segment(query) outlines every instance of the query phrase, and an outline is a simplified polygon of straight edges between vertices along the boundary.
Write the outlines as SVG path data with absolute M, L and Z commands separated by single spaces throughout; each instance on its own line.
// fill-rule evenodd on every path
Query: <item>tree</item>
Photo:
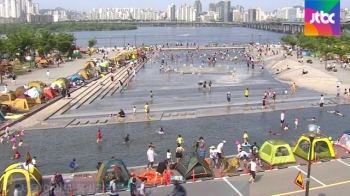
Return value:
M 23 56 L 29 49 L 34 48 L 35 45 L 37 40 L 34 31 L 27 30 L 21 29 L 22 30 L 17 30 L 14 32 L 6 34 L 6 41 L 7 53 L 13 57 L 23 57 Z
M 282 42 L 286 44 L 291 45 L 293 48 L 296 44 L 297 46 L 297 41 L 296 37 L 288 35 L 289 36 L 283 36 L 281 39 Z
M 51 31 L 45 30 L 40 30 L 37 34 L 37 40 L 35 46 L 35 50 L 36 48 L 40 56 L 41 55 L 45 55 L 49 53 L 50 53 L 51 50 L 57 46 L 57 43 L 55 39 L 55 35 L 50 32 Z
M 71 48 L 72 45 L 74 40 L 74 36 L 71 34 L 64 33 L 60 33 L 55 35 L 55 39 L 57 44 L 57 50 L 62 53 L 65 53 L 70 52 Z
M 88 47 L 90 48 L 94 47 L 97 43 L 96 37 L 93 38 L 89 40 L 88 41 Z

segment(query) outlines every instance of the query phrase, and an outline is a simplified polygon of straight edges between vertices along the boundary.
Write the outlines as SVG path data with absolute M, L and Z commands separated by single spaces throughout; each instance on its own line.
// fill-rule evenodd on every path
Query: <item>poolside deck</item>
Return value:
M 98 190 L 96 177 L 97 175 L 97 171 L 92 171 L 88 172 L 84 172 L 71 174 L 65 174 L 63 175 L 65 182 L 65 188 L 67 191 L 66 193 L 70 195 L 94 195 L 98 193 L 104 193 L 100 190 Z M 298 166 L 303 166 L 308 164 L 307 161 L 295 155 L 296 163 L 280 165 L 271 167 L 268 163 L 262 162 L 262 167 L 258 166 L 258 172 L 263 172 L 268 170 L 272 170 L 288 168 Z M 247 170 L 246 169 L 247 161 L 240 161 L 240 166 L 242 169 L 241 171 L 234 173 L 224 173 L 220 174 L 220 169 L 216 168 L 212 170 L 213 174 L 213 178 L 229 177 L 240 176 L 246 174 Z M 335 146 L 335 150 L 337 154 L 336 158 L 346 158 L 350 156 L 348 152 L 343 149 L 339 147 Z M 146 172 L 146 166 L 140 166 L 136 167 L 132 167 L 128 168 L 129 172 L 133 172 L 137 175 Z M 40 195 L 44 196 L 48 196 L 48 189 L 49 187 L 50 177 L 45 175 L 44 180 L 44 192 Z M 330 161 L 332 159 L 324 159 L 320 160 L 312 161 L 314 163 L 321 163 Z M 57 188 L 55 192 L 57 196 L 58 195 L 64 195 L 65 193 Z M 180 175 L 176 170 L 172 170 L 175 176 L 179 176 Z M 158 186 L 162 184 L 154 184 L 154 186 Z M 196 179 L 194 180 L 202 180 L 202 179 Z M 192 181 L 192 179 L 186 181 Z M 209 179 L 203 179 L 204 181 Z

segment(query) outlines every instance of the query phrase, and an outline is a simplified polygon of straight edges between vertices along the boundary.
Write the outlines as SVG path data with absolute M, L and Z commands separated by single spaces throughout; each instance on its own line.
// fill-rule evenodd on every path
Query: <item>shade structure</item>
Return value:
M 39 88 L 44 88 L 45 87 L 45 83 L 44 83 L 40 81 L 32 81 L 28 83 L 28 88 L 34 87 Z
M 296 161 L 295 157 L 289 144 L 286 142 L 282 140 L 268 140 L 264 142 L 259 151 L 260 158 L 264 161 L 270 165 L 279 165 L 291 163 L 295 163 Z

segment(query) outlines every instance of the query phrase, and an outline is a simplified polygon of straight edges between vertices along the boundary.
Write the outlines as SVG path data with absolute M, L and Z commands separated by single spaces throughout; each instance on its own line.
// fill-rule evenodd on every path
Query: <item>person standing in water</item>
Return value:
M 124 139 L 124 143 L 126 143 L 130 142 L 129 138 L 129 134 L 128 133 Z
M 249 91 L 249 89 L 247 87 L 244 94 L 245 94 L 246 101 L 246 105 L 248 103 Z
M 320 100 L 320 103 L 319 104 L 322 109 L 324 105 L 324 98 L 322 93 Z
M 97 138 L 96 143 L 98 143 L 102 141 L 102 135 L 100 129 L 98 129 L 97 134 Z
M 285 119 L 285 111 L 282 111 L 280 119 L 281 125 L 281 129 L 283 127 Z
M 230 105 L 231 97 L 231 93 L 229 91 L 227 94 L 227 101 L 228 107 Z
M 146 116 L 147 119 L 150 120 L 150 110 L 149 105 L 146 101 L 145 107 L 144 105 Z
M 209 87 L 209 91 L 211 91 L 212 82 L 210 80 L 208 85 Z

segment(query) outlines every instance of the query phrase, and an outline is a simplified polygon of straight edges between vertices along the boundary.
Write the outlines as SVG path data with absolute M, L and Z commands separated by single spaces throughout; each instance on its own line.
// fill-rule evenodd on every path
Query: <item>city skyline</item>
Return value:
M 117 3 L 111 3 L 111 1 L 103 0 L 97 1 L 89 0 L 85 0 L 83 5 L 81 2 L 74 2 L 67 0 L 54 1 L 40 0 L 35 1 L 40 4 L 40 9 L 53 9 L 57 7 L 61 7 L 67 10 L 85 11 L 89 11 L 95 8 L 132 8 L 152 8 L 157 11 L 165 11 L 171 3 L 174 3 L 176 6 L 185 4 L 193 6 L 195 0 L 191 1 L 182 0 L 150 1 L 146 2 L 148 3 L 143 3 L 146 1 L 137 0 L 121 1 Z M 277 9 L 282 7 L 286 7 L 298 5 L 303 5 L 303 0 L 289 1 L 291 0 L 274 0 L 269 2 L 271 3 L 266 3 L 266 1 L 256 0 L 248 0 L 250 1 L 242 0 L 231 1 L 231 6 L 237 5 L 241 5 L 247 9 L 251 7 L 259 7 L 266 11 L 273 11 Z M 217 0 L 201 0 L 202 5 L 202 9 L 204 12 L 208 11 L 210 3 L 215 3 L 220 2 Z M 346 1 L 342 0 L 341 3 L 341 8 L 350 8 L 350 1 Z M 68 7 L 64 5 L 71 5 Z

